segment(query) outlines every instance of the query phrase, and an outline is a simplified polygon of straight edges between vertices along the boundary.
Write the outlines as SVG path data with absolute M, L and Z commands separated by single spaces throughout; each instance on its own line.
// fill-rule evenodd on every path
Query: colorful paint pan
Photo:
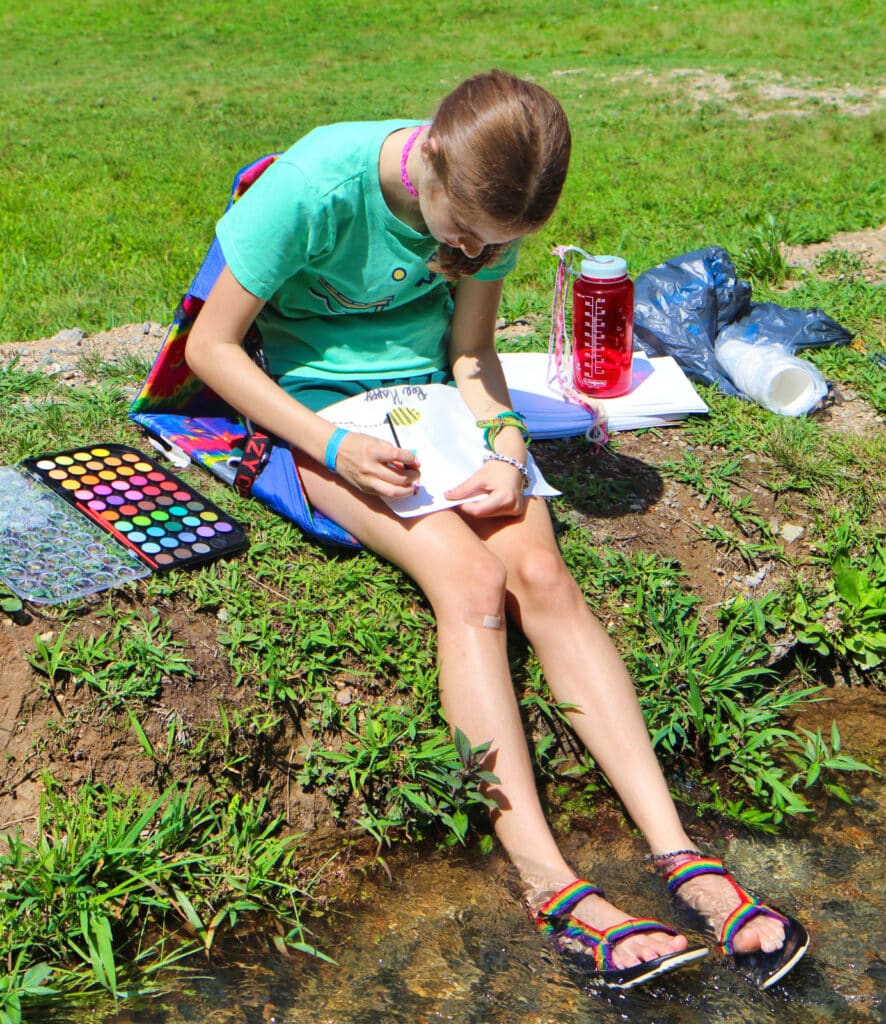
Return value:
M 127 446 L 106 444 L 79 448 L 23 461 L 22 466 L 34 477 L 102 528 L 154 570 L 181 568 L 214 559 L 238 550 L 246 543 L 243 528 L 220 508 L 148 456 Z

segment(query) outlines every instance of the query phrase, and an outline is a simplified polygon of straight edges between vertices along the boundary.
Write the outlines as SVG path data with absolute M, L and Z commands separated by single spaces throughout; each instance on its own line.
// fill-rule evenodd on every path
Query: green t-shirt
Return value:
M 266 302 L 258 319 L 271 372 L 276 376 L 321 378 L 384 379 L 431 373 L 446 367 L 448 337 L 453 305 L 447 281 L 426 266 L 438 243 L 401 222 L 387 207 L 377 174 L 381 144 L 390 133 L 421 122 L 386 121 L 336 124 L 315 129 L 279 157 L 217 223 L 217 235 L 230 270 L 243 287 Z M 476 277 L 492 280 L 504 277 L 516 261 L 516 244 L 495 266 L 484 268 Z

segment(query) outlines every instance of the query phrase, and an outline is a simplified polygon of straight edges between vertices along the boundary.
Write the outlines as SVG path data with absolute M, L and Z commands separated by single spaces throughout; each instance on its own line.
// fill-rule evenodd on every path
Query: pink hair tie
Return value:
M 407 162 L 413 146 L 417 138 L 428 125 L 420 125 L 411 133 L 404 146 L 401 157 L 400 168 L 401 180 L 406 191 L 414 198 L 418 198 L 418 192 L 411 180 L 407 170 Z

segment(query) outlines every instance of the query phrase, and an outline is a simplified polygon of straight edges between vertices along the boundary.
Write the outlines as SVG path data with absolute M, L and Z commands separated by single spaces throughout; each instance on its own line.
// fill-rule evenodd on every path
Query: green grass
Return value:
M 547 253 L 556 240 L 624 254 L 635 273 L 667 256 L 714 241 L 738 252 L 754 242 L 768 217 L 805 242 L 883 221 L 882 120 L 875 116 L 847 116 L 817 93 L 844 94 L 847 81 L 870 99 L 880 66 L 877 11 L 865 3 L 760 5 L 620 2 L 593 11 L 571 0 L 515 5 L 501 2 L 429 5 L 351 3 L 253 4 L 247 9 L 209 3 L 137 5 L 101 0 L 78 7 L 41 0 L 0 16 L 0 92 L 4 97 L 0 191 L 0 340 L 30 339 L 76 325 L 90 331 L 141 319 L 165 322 L 208 243 L 235 170 L 259 154 L 284 148 L 317 122 L 428 113 L 443 89 L 474 70 L 499 64 L 555 89 L 571 118 L 576 139 L 572 171 L 561 208 L 541 237 L 530 242 L 509 290 L 543 309 L 552 268 Z M 757 89 L 768 74 L 801 84 L 808 116 L 791 116 Z M 701 74 L 697 90 L 684 86 L 687 67 Z
M 0 860 L 0 921 L 3 961 L 11 967 L 0 989 L 0 1011 L 10 1021 L 18 1021 L 17 997 L 105 990 L 115 998 L 156 989 L 155 976 L 198 951 L 208 956 L 224 933 L 249 921 L 264 933 L 271 917 L 282 926 L 269 937 L 280 948 L 320 953 L 309 942 L 302 922 L 312 880 L 299 864 L 299 837 L 276 837 L 276 820 L 268 820 L 264 800 L 220 802 L 208 800 L 190 788 L 170 790 L 152 801 L 86 783 L 72 800 L 47 781 L 35 840 L 12 836 Z M 43 992 L 32 991 L 39 978 Z
M 472 71 L 497 65 L 534 78 L 559 94 L 572 120 L 576 146 L 565 196 L 550 226 L 528 242 L 505 290 L 504 316 L 544 313 L 550 306 L 556 242 L 622 253 L 635 275 L 657 261 L 706 244 L 726 245 L 762 300 L 821 307 L 855 333 L 854 345 L 809 356 L 828 378 L 886 414 L 883 288 L 864 281 L 856 257 L 836 249 L 799 278 L 786 269 L 778 243 L 807 243 L 883 223 L 882 113 L 872 105 L 881 64 L 877 10 L 867 3 L 614 3 L 457 1 L 446 5 L 260 2 L 244 8 L 213 3 L 134 5 L 98 0 L 76 6 L 37 0 L 0 14 L 0 162 L 0 340 L 27 340 L 75 326 L 91 331 L 146 320 L 166 322 L 206 249 L 236 169 L 257 155 L 286 147 L 313 124 L 342 119 L 425 115 L 441 92 Z M 309 948 L 302 922 L 313 881 L 297 871 L 299 845 L 264 795 L 281 782 L 278 744 L 290 726 L 292 779 L 327 800 L 344 848 L 369 836 L 377 845 L 424 837 L 468 842 L 472 820 L 489 846 L 474 750 L 450 738 L 438 704 L 432 614 L 413 585 L 370 554 L 338 556 L 307 543 L 293 526 L 202 475 L 197 485 L 249 526 L 250 545 L 242 556 L 58 610 L 52 635 L 34 640 L 31 658 L 49 699 L 86 691 L 91 715 L 126 736 L 145 767 L 146 792 L 118 793 L 92 783 L 71 794 L 51 780 L 35 841 L 14 837 L 0 860 L 0 924 L 8 972 L 0 984 L 0 1023 L 18 1020 L 20 1000 L 101 988 L 117 995 L 152 985 L 160 968 L 273 911 L 284 946 Z M 823 696 L 817 681 L 839 672 L 852 682 L 883 684 L 883 496 L 886 477 L 883 431 L 847 436 L 812 419 L 786 420 L 703 388 L 712 413 L 678 429 L 692 448 L 648 468 L 687 489 L 716 523 L 688 520 L 705 552 L 730 552 L 748 572 L 775 565 L 773 586 L 715 609 L 702 607 L 681 567 L 655 553 L 590 546 L 580 511 L 600 518 L 633 508 L 637 483 L 575 441 L 542 445 L 565 497 L 553 505 L 564 557 L 628 656 L 666 770 L 689 780 L 692 806 L 747 826 L 771 829 L 845 795 L 845 773 L 862 767 L 841 748 L 839 728 L 823 733 L 785 726 L 790 715 Z M 12 364 L 0 368 L 0 462 L 95 440 L 134 442 L 125 389 L 141 381 L 147 367 L 131 359 L 85 367 L 98 383 L 82 390 Z M 597 801 L 603 780 L 569 734 L 531 652 L 514 636 L 509 655 L 539 774 L 563 800 Z M 208 646 L 241 698 L 188 728 L 174 713 L 150 729 L 157 701 L 198 677 L 201 662 L 184 629 L 167 626 L 157 607 L 215 627 Z M 775 499 L 778 515 L 802 513 L 815 548 L 806 559 L 789 554 L 744 482 L 751 472 Z M 797 88 L 799 111 L 766 93 L 772 79 Z M 194 776 L 206 789 L 175 790 L 175 781 Z M 524 346 L 545 348 L 544 323 Z M 869 112 L 848 112 L 852 89 Z

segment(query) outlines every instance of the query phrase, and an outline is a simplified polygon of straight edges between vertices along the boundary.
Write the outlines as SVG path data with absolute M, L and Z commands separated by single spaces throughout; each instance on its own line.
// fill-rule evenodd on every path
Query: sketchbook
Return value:
M 328 406 L 318 414 L 340 427 L 365 433 L 415 451 L 420 463 L 419 490 L 415 495 L 397 499 L 383 499 L 396 514 L 402 517 L 415 517 L 463 503 L 446 499 L 443 492 L 465 481 L 483 466 L 483 456 L 488 454 L 475 419 L 456 388 L 441 384 L 407 385 L 375 389 Z M 546 482 L 530 455 L 526 464 L 530 481 L 526 494 L 549 497 L 560 493 Z M 396 432 L 397 443 L 392 435 L 391 422 Z
M 606 417 L 609 432 L 639 429 L 673 424 L 691 414 L 708 413 L 709 409 L 676 361 L 670 356 L 648 358 L 644 353 L 634 352 L 632 390 L 619 398 L 593 400 Z M 581 435 L 593 424 L 593 417 L 582 407 L 564 399 L 547 352 L 503 353 L 500 357 L 514 409 L 522 414 L 533 437 L 540 439 Z

